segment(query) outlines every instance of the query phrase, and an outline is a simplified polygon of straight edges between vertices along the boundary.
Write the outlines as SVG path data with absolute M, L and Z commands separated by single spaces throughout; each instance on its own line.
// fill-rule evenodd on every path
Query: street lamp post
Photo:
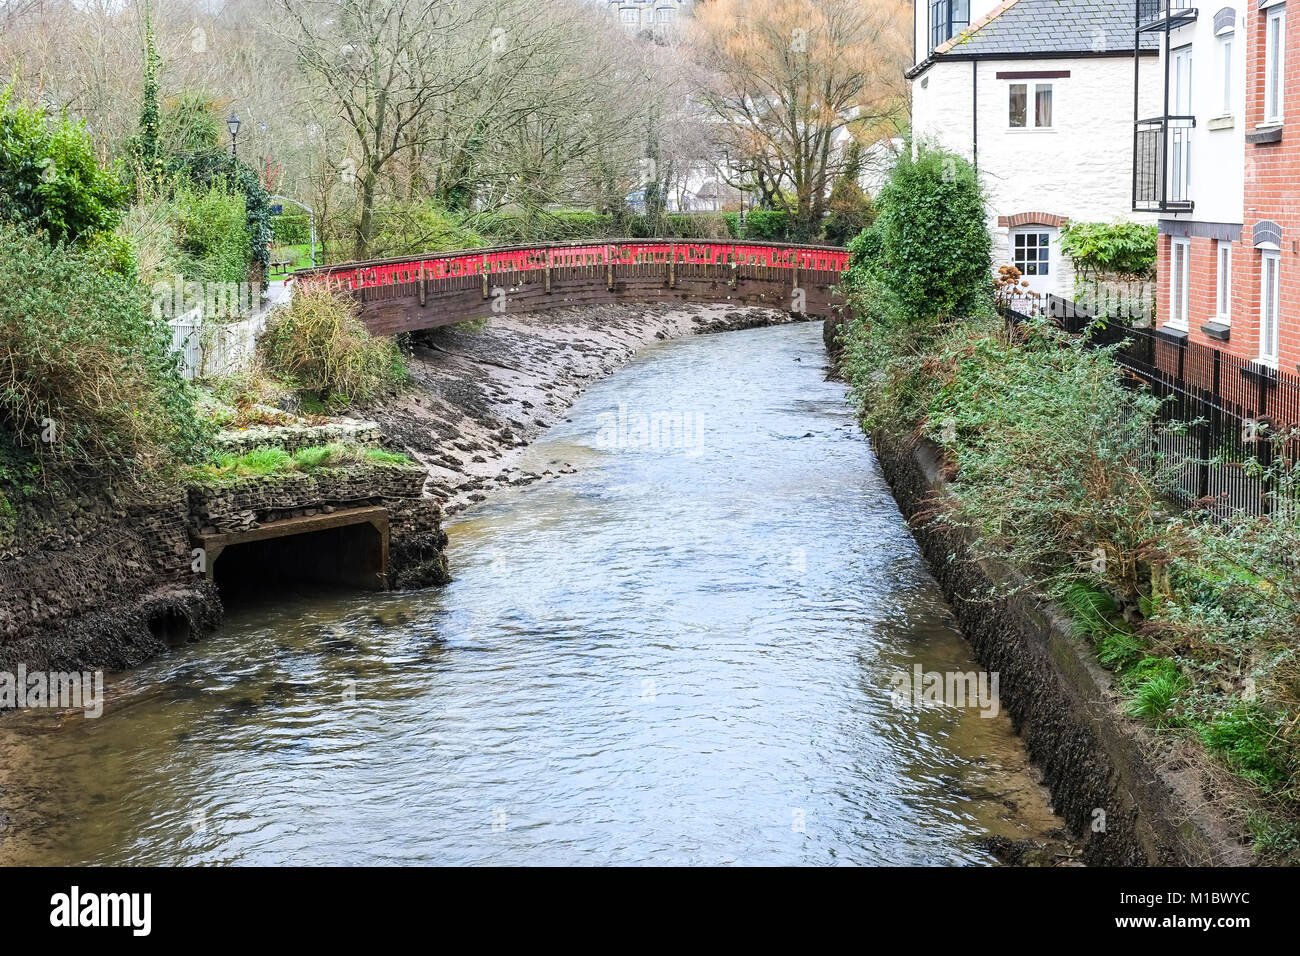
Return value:
M 227 120 L 227 125 L 231 138 L 231 149 L 232 157 L 237 157 L 237 136 L 241 125 L 241 121 L 236 114 L 232 113 Z

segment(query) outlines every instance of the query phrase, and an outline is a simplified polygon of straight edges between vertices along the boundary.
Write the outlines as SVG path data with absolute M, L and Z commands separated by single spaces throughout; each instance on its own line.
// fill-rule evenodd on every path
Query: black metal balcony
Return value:
M 1195 206 L 1188 193 L 1191 158 L 1191 132 L 1196 123 L 1193 116 L 1166 116 L 1135 121 L 1134 137 L 1133 206 L 1134 211 L 1159 212 L 1189 212 Z
M 1137 0 L 1136 26 L 1138 34 L 1176 28 L 1193 22 L 1197 19 L 1198 11 L 1188 0 Z

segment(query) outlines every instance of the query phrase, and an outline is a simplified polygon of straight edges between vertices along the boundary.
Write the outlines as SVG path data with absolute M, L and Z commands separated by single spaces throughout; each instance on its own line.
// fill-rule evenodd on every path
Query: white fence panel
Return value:
M 257 338 L 265 328 L 270 313 L 277 307 L 287 302 L 291 296 L 291 288 L 286 288 L 265 306 L 249 316 L 234 322 L 205 321 L 201 307 L 170 320 L 172 331 L 172 347 L 180 362 L 183 376 L 188 380 L 223 376 L 235 373 L 251 361 L 255 352 Z

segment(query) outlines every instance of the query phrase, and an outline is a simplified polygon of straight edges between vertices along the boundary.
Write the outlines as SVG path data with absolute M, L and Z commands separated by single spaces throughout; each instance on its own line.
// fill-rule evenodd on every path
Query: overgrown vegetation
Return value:
M 98 473 L 125 472 L 137 477 L 159 473 L 170 460 L 194 460 L 208 436 L 194 412 L 193 390 L 179 375 L 166 326 L 153 317 L 147 295 L 134 280 L 100 269 L 93 255 L 66 244 L 50 245 L 43 237 L 0 224 L 0 347 L 0 429 L 44 466 L 85 469 Z
M 83 123 L 74 122 L 65 115 L 50 116 L 44 108 L 18 103 L 11 88 L 0 91 L 0 219 L 44 231 L 52 241 L 81 242 L 116 226 L 129 193 L 118 168 L 104 168 L 97 162 L 89 135 Z
M 1125 383 L 1108 349 L 1094 347 L 1045 323 L 1022 323 L 1012 331 L 975 296 L 965 273 L 951 274 L 946 290 L 929 287 L 913 271 L 916 263 L 878 253 L 882 241 L 873 228 L 853 242 L 855 257 L 847 283 L 854 316 L 843 338 L 841 363 L 867 428 L 907 441 L 923 437 L 940 444 L 946 457 L 952 495 L 932 519 L 970 531 L 975 555 L 1004 559 L 1023 572 L 1030 586 L 1066 609 L 1103 666 L 1113 670 L 1128 713 L 1159 733 L 1197 739 L 1255 793 L 1247 824 L 1261 854 L 1277 858 L 1300 850 L 1300 691 L 1295 635 L 1300 632 L 1300 588 L 1293 563 L 1300 550 L 1300 516 L 1286 508 L 1264 518 L 1238 514 L 1223 520 L 1177 512 L 1162 493 L 1171 477 L 1149 454 L 1143 434 L 1159 403 Z M 959 223 L 936 218 L 917 233 L 939 248 L 950 248 L 982 214 Z M 1279 494 L 1284 499 L 1300 472 L 1277 465 Z M 919 288 L 930 288 L 931 304 L 908 308 L 904 304 Z M 892 215 L 892 184 L 882 193 L 881 218 Z M 914 170 L 901 163 L 901 181 L 914 182 Z M 979 281 L 991 285 L 987 264 Z
M 845 285 L 857 291 L 859 300 L 888 295 L 899 317 L 909 322 L 974 312 L 988 305 L 991 243 L 985 218 L 984 196 L 974 169 L 963 157 L 922 144 L 903 152 L 877 198 L 875 221 L 849 244 L 853 257 Z
M 356 303 L 348 297 L 322 287 L 307 287 L 297 291 L 290 306 L 278 311 L 258 345 L 270 370 L 324 404 L 346 405 L 366 403 L 382 393 L 396 389 L 407 380 L 408 373 L 400 351 L 392 340 L 371 335 L 359 318 Z

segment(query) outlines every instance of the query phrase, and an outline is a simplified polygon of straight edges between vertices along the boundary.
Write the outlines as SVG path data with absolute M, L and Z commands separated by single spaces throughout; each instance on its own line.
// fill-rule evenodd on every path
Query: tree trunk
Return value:
M 354 244 L 354 259 L 363 260 L 367 258 L 374 239 L 374 201 L 378 177 L 377 172 L 372 166 L 368 166 L 364 175 L 362 183 L 360 214 Z

